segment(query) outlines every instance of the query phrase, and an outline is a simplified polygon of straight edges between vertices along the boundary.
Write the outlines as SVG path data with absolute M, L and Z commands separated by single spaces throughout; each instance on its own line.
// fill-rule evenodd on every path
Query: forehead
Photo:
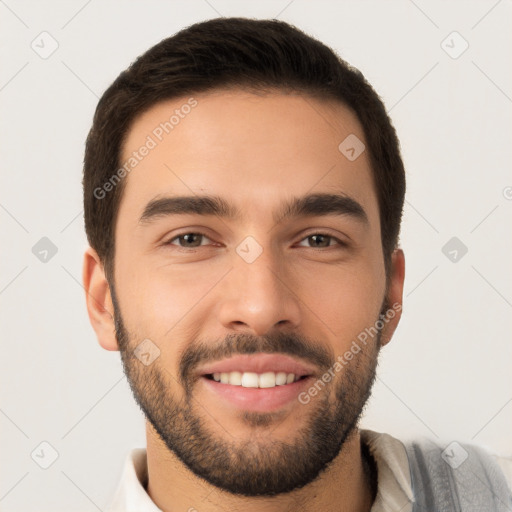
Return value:
M 259 214 L 267 215 L 267 211 L 283 197 L 302 196 L 309 192 L 344 193 L 365 204 L 371 213 L 376 210 L 376 199 L 367 150 L 354 160 L 343 154 L 344 141 L 360 143 L 358 150 L 364 145 L 364 133 L 356 116 L 349 108 L 337 101 L 320 100 L 309 96 L 275 91 L 257 94 L 239 90 L 221 90 L 212 92 L 178 98 L 157 104 L 136 119 L 126 137 L 120 160 L 130 168 L 119 211 L 131 216 L 140 215 L 148 202 L 159 196 L 210 194 L 228 198 L 246 217 Z

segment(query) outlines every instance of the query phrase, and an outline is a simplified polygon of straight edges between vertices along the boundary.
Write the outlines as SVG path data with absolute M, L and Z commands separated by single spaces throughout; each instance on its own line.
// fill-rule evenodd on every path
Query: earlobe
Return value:
M 93 328 L 96 333 L 99 343 L 104 349 L 114 351 L 119 350 L 115 332 L 114 313 L 109 284 L 106 278 L 103 266 L 96 251 L 90 247 L 84 252 L 83 273 L 83 282 L 86 298 L 86 303 L 89 319 Z
M 381 346 L 386 345 L 391 339 L 397 327 L 401 317 L 403 302 L 403 290 L 405 275 L 405 258 L 403 250 L 398 248 L 393 251 L 390 270 L 391 274 L 387 294 L 387 298 L 389 309 L 384 313 L 385 317 L 385 324 L 381 336 Z

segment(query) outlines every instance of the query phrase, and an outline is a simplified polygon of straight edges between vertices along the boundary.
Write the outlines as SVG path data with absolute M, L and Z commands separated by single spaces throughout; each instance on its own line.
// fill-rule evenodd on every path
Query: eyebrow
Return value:
M 201 196 L 169 196 L 156 198 L 148 202 L 139 220 L 139 224 L 147 225 L 159 219 L 169 216 L 191 214 L 206 216 L 213 215 L 232 220 L 240 219 L 244 216 L 240 210 L 220 196 L 205 195 Z M 293 198 L 285 203 L 273 216 L 274 223 L 279 224 L 285 219 L 312 216 L 325 216 L 334 215 L 351 217 L 363 223 L 368 225 L 368 217 L 363 207 L 355 200 L 347 195 L 337 194 L 318 193 Z

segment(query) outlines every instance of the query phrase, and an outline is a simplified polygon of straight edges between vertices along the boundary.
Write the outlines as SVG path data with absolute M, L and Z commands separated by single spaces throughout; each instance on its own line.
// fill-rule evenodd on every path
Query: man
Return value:
M 397 245 L 405 191 L 405 175 L 397 138 L 381 100 L 359 72 L 337 57 L 330 49 L 284 22 L 226 17 L 197 24 L 154 46 L 118 77 L 101 98 L 87 142 L 84 167 L 85 222 L 90 248 L 86 251 L 83 274 L 90 320 L 103 349 L 120 350 L 125 374 L 147 421 L 147 450 L 135 449 L 128 456 L 121 482 L 109 510 L 152 511 L 318 511 L 512 510 L 512 499 L 502 468 L 510 472 L 510 461 L 496 461 L 478 448 L 457 444 L 448 451 L 432 443 L 404 444 L 388 435 L 357 428 L 374 381 L 380 348 L 390 341 L 401 316 L 405 255 Z

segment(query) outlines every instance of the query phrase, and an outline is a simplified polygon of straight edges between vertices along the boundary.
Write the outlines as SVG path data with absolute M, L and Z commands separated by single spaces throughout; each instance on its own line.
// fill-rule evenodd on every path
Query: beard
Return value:
M 320 343 L 315 343 L 294 333 L 277 332 L 260 338 L 245 334 L 230 335 L 219 344 L 194 341 L 187 346 L 181 356 L 177 379 L 156 359 L 150 366 L 145 366 L 132 354 L 140 340 L 131 335 L 125 327 L 112 285 L 111 288 L 116 332 L 124 371 L 136 401 L 146 418 L 170 451 L 194 474 L 217 488 L 235 495 L 250 497 L 262 496 L 271 497 L 297 490 L 316 480 L 338 455 L 349 437 L 354 434 L 375 380 L 380 344 L 380 332 L 328 383 L 310 401 L 304 413 L 308 418 L 290 436 L 287 442 L 272 438 L 272 429 L 279 425 L 280 413 L 242 411 L 239 417 L 244 424 L 252 429 L 246 440 L 235 437 L 222 428 L 226 434 L 216 434 L 208 425 L 213 419 L 194 396 L 194 387 L 198 379 L 193 373 L 200 363 L 210 362 L 238 354 L 265 353 L 282 353 L 314 363 L 324 372 L 333 367 L 335 359 Z M 172 391 L 181 387 L 183 398 L 178 399 Z M 306 407 L 298 404 L 294 407 Z

